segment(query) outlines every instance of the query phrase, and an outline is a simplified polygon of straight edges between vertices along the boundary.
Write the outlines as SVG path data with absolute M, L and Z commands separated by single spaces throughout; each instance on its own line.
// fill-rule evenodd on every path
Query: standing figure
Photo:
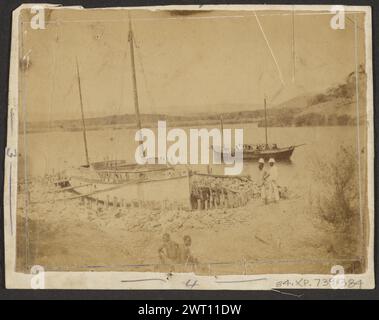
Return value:
M 168 233 L 164 233 L 163 238 L 162 237 L 163 243 L 158 250 L 159 257 L 161 264 L 174 264 L 178 261 L 179 255 L 179 246 L 177 243 L 170 239 L 170 235 Z
M 261 199 L 264 204 L 267 204 L 267 199 L 268 179 L 268 174 L 264 167 L 265 163 L 264 159 L 262 158 L 258 161 L 259 165 L 258 167 L 260 172 L 260 182 L 259 184 Z
M 275 160 L 272 158 L 270 158 L 269 161 L 269 167 L 270 165 L 269 172 L 269 179 L 270 193 L 270 197 L 274 202 L 279 201 L 279 190 L 277 181 L 278 179 L 278 170 L 276 165 L 275 164 Z
M 192 255 L 190 247 L 191 247 L 192 241 L 191 237 L 189 235 L 185 235 L 183 238 L 183 244 L 181 244 L 179 248 L 180 255 L 180 263 L 184 263 L 185 265 L 190 264 L 194 265 L 198 262 L 196 258 Z

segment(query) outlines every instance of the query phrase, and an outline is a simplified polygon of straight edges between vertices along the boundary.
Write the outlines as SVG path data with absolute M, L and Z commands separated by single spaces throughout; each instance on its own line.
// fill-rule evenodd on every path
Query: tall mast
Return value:
M 85 152 L 86 161 L 86 165 L 89 167 L 90 165 L 88 153 L 87 141 L 86 130 L 84 115 L 83 105 L 83 101 L 81 88 L 81 84 L 79 68 L 78 60 L 76 57 L 76 64 L 78 83 L 79 92 L 80 102 L 81 112 L 83 131 L 83 136 Z
M 221 159 L 223 159 L 224 146 L 223 135 L 223 128 L 224 130 L 223 121 L 223 117 L 221 114 L 220 118 L 220 122 L 221 136 Z
M 137 87 L 136 70 L 135 66 L 134 45 L 134 39 L 132 27 L 131 19 L 129 16 L 129 36 L 128 41 L 129 39 L 130 53 L 131 60 L 132 74 L 133 89 L 134 97 L 134 101 L 136 117 L 137 125 L 138 129 L 140 130 L 142 129 L 140 116 L 139 107 L 138 94 Z M 140 144 L 142 144 L 142 141 L 140 141 Z
M 264 102 L 265 118 L 265 136 L 266 148 L 268 145 L 268 141 L 267 126 L 267 110 L 266 101 L 266 97 L 264 98 Z
M 295 34 L 295 10 L 293 6 L 292 11 L 292 66 L 293 68 L 292 81 L 295 82 L 296 70 L 296 53 Z

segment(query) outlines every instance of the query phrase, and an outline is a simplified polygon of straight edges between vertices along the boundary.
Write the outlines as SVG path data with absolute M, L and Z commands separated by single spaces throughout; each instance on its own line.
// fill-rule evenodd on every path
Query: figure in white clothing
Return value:
M 258 164 L 259 162 L 260 180 L 260 184 L 259 184 L 261 199 L 264 204 L 267 204 L 267 199 L 269 186 L 268 177 L 269 176 L 267 172 L 264 167 L 265 166 L 265 162 L 263 158 L 260 158 Z
M 279 190 L 277 182 L 278 180 L 278 170 L 276 165 L 275 164 L 275 160 L 272 158 L 270 158 L 269 161 L 269 175 L 268 179 L 269 183 L 269 193 L 270 197 L 269 198 L 276 202 L 277 201 L 279 201 Z

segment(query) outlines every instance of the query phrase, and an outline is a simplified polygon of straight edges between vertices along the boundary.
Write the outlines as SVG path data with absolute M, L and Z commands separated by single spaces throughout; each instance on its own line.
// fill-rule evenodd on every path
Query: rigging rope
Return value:
M 156 108 L 155 101 L 149 89 L 148 88 L 147 79 L 142 60 L 142 56 L 140 50 L 140 46 L 134 34 L 134 36 L 135 46 L 138 58 L 139 65 L 143 76 L 143 80 L 144 84 L 148 99 L 150 100 L 150 111 L 152 114 L 156 114 Z

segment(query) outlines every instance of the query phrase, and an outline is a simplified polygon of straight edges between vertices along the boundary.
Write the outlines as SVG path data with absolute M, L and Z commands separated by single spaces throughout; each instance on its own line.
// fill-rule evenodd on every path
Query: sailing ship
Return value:
M 182 165 L 150 164 L 142 165 L 121 160 L 90 162 L 88 151 L 88 147 L 79 64 L 76 59 L 76 68 L 82 124 L 84 148 L 86 163 L 82 166 L 67 169 L 64 174 L 65 179 L 60 179 L 54 183 L 58 188 L 57 192 L 70 192 L 72 196 L 66 197 L 59 200 L 80 199 L 102 205 L 116 207 L 128 207 L 159 208 L 166 207 L 189 210 L 203 208 L 208 208 L 219 205 L 232 206 L 245 204 L 248 199 L 247 192 L 251 192 L 250 180 L 244 177 L 216 176 L 209 174 L 199 174 Z M 133 94 L 137 128 L 142 129 L 139 107 L 138 92 L 134 53 L 134 38 L 131 20 L 129 20 L 129 34 L 128 39 L 130 50 L 131 67 L 132 71 Z M 239 192 L 224 186 L 229 183 L 233 185 L 246 186 Z M 219 185 L 210 189 L 209 185 Z
M 245 144 L 242 146 L 243 150 L 243 156 L 244 160 L 256 160 L 262 158 L 267 161 L 271 158 L 275 159 L 277 161 L 289 161 L 296 147 L 302 146 L 300 145 L 295 145 L 284 147 L 280 147 L 275 143 L 269 144 L 268 139 L 267 111 L 267 107 L 266 98 L 264 98 L 264 105 L 265 127 L 265 144 L 260 144 L 256 145 L 252 144 Z
M 295 149 L 296 148 L 301 146 L 304 144 L 297 145 L 293 145 L 285 147 L 280 147 L 275 143 L 268 143 L 267 110 L 266 97 L 264 100 L 264 104 L 265 126 L 265 143 L 259 144 L 248 144 L 238 145 L 233 149 L 231 150 L 231 154 L 234 155 L 236 150 L 242 150 L 243 154 L 243 159 L 249 161 L 263 159 L 267 162 L 271 157 L 277 161 L 289 161 Z M 219 147 L 212 147 L 216 152 L 220 152 L 221 148 Z M 221 117 L 220 121 L 221 125 L 221 132 L 223 132 L 223 120 Z
M 76 68 L 82 123 L 82 127 L 84 147 L 86 163 L 82 166 L 67 169 L 64 174 L 67 178 L 55 182 L 55 185 L 60 188 L 60 191 L 68 191 L 75 194 L 68 199 L 81 198 L 102 203 L 107 205 L 118 206 L 125 204 L 135 203 L 139 206 L 148 204 L 154 206 L 154 202 L 171 201 L 175 192 L 175 202 L 180 206 L 189 207 L 189 171 L 185 168 L 173 167 L 169 165 L 161 164 L 151 164 L 141 165 L 134 163 L 129 163 L 124 160 L 111 160 L 95 162 L 90 162 L 88 151 L 87 134 L 85 120 L 80 72 L 78 60 L 76 60 Z M 134 43 L 134 36 L 131 21 L 129 21 L 129 34 L 128 38 L 130 54 L 132 74 L 133 94 L 137 128 L 142 129 L 139 109 L 138 92 L 135 62 Z

